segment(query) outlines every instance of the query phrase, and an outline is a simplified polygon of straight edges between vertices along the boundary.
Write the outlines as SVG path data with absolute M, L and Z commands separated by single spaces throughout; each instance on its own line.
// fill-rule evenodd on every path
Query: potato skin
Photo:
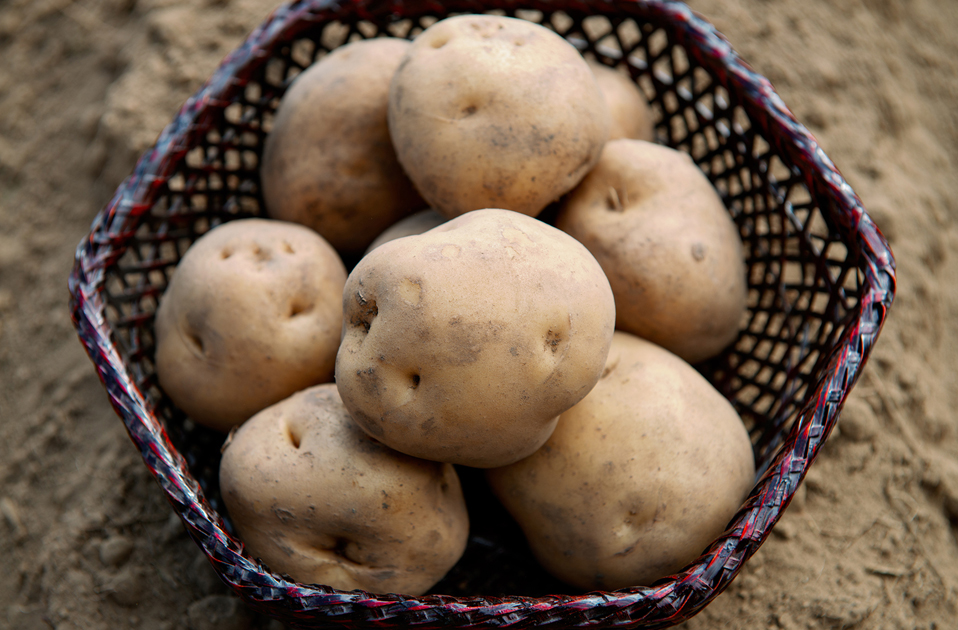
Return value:
M 444 223 L 447 219 L 433 209 L 428 209 L 413 214 L 402 219 L 385 230 L 371 243 L 366 252 L 367 254 L 380 245 L 386 242 L 407 236 L 421 234 Z
M 579 588 L 609 590 L 644 585 L 675 572 L 697 557 L 724 529 L 754 484 L 754 461 L 748 434 L 731 405 L 690 365 L 664 349 L 632 335 L 616 331 L 603 377 L 585 399 L 561 416 L 555 432 L 538 452 L 511 466 L 486 471 L 487 477 L 495 494 L 521 526 L 537 559 L 552 575 Z
M 616 327 L 653 341 L 693 363 L 714 356 L 736 339 L 746 309 L 747 289 L 743 249 L 738 230 L 709 181 L 686 154 L 648 142 L 622 139 L 608 142 L 598 165 L 563 202 L 555 224 L 581 242 L 593 253 L 607 275 L 616 296 Z
M 601 92 L 607 104 L 611 122 L 608 141 L 623 138 L 654 142 L 654 129 L 652 112 L 645 97 L 628 75 L 591 59 L 589 65 L 593 72 Z
M 468 535 L 468 517 L 458 478 L 452 465 L 420 460 L 392 451 L 363 433 L 349 417 L 332 383 L 304 390 L 256 415 L 240 428 L 226 446 L 220 468 L 221 491 L 229 513 L 250 555 L 262 559 L 273 571 L 286 573 L 301 583 L 320 583 L 342 590 L 359 589 L 381 593 L 394 592 L 420 596 L 440 580 L 462 555 Z
M 603 367 L 614 327 L 614 304 L 609 284 L 592 256 L 571 237 L 535 219 L 507 210 L 487 209 L 465 214 L 425 233 L 385 243 L 366 256 L 349 275 L 343 295 L 344 331 L 336 367 L 336 384 L 353 418 L 371 435 L 395 449 L 418 457 L 479 467 L 501 466 L 526 456 L 540 446 L 551 433 L 558 415 L 581 399 L 595 385 Z
M 332 247 L 315 232 L 300 225 L 264 219 L 245 219 L 226 223 L 208 232 L 190 247 L 180 262 L 156 312 L 155 329 L 157 337 L 156 366 L 159 383 L 173 402 L 196 422 L 225 432 L 260 410 L 305 387 L 331 381 L 341 328 L 341 296 L 346 276 L 344 265 Z
M 450 218 L 481 208 L 504 208 L 533 216 L 576 185 L 595 163 L 608 134 L 608 111 L 591 70 L 575 48 L 552 31 L 524 20 L 488 15 L 465 15 L 439 21 L 417 36 L 394 76 L 389 94 L 389 128 L 399 160 L 423 197 L 439 212 Z
M 379 233 L 398 220 L 425 205 L 399 164 L 389 136 L 387 121 L 388 91 L 392 75 L 410 44 L 400 39 L 379 38 L 354 42 L 337 49 L 304 71 L 294 82 L 280 103 L 272 129 L 265 142 L 261 172 L 264 199 L 270 217 L 307 225 L 318 232 L 343 254 L 360 254 Z

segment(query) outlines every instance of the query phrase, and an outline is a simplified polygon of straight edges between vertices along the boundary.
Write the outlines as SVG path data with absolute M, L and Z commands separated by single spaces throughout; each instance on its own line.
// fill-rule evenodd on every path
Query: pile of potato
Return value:
M 522 528 L 536 557 L 552 574 L 581 589 L 613 589 L 652 582 L 692 561 L 724 528 L 754 483 L 753 457 L 747 431 L 729 403 L 688 363 L 714 356 L 735 339 L 745 308 L 745 274 L 739 235 L 713 188 L 687 156 L 654 144 L 649 108 L 629 77 L 584 58 L 560 36 L 528 21 L 472 14 L 439 21 L 410 42 L 387 38 L 348 43 L 298 76 L 282 101 L 263 152 L 262 190 L 270 218 L 227 222 L 199 239 L 183 258 L 157 311 L 157 375 L 166 394 L 195 421 L 230 433 L 221 464 L 222 496 L 249 554 L 301 582 L 415 595 L 428 591 L 465 551 L 469 520 L 454 464 L 487 469 L 489 485 Z M 553 202 L 559 202 L 554 226 L 534 218 Z M 342 258 L 363 256 L 348 275 Z

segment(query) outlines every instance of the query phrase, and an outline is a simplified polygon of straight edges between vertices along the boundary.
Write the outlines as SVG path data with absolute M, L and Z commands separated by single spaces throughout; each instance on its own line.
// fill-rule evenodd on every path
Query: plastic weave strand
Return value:
M 221 576 L 250 606 L 296 628 L 666 627 L 690 618 L 725 588 L 769 534 L 828 435 L 877 338 L 895 291 L 894 261 L 889 248 L 847 183 L 805 128 L 797 122 L 766 79 L 753 72 L 711 26 L 681 3 L 663 0 L 607 0 L 401 2 L 305 0 L 279 8 L 222 64 L 209 81 L 188 101 L 93 222 L 89 236 L 79 244 L 70 283 L 72 320 L 131 438 L 188 531 Z M 437 17 L 490 11 L 537 21 L 563 35 L 584 53 L 626 69 L 652 102 L 660 141 L 691 154 L 719 191 L 742 234 L 749 272 L 749 320 L 732 348 L 699 368 L 733 403 L 751 428 L 760 475 L 752 492 L 725 532 L 683 571 L 652 586 L 581 595 L 517 596 L 380 595 L 300 584 L 274 574 L 246 555 L 221 513 L 216 475 L 220 437 L 192 424 L 159 391 L 153 367 L 153 314 L 173 268 L 193 241 L 222 221 L 263 214 L 257 166 L 273 112 L 294 75 L 330 50 L 356 37 L 413 37 Z M 488 570 L 494 583 L 496 566 L 460 569 L 461 574 Z

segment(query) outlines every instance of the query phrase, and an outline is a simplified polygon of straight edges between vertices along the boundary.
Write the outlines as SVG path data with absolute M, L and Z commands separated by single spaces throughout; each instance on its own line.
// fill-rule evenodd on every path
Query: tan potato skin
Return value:
M 445 217 L 432 209 L 427 209 L 408 216 L 389 227 L 372 242 L 366 252 L 367 254 L 380 245 L 389 241 L 408 236 L 421 234 L 447 221 Z
M 644 585 L 675 572 L 697 557 L 724 529 L 754 484 L 754 466 L 750 440 L 742 422 L 729 403 L 690 365 L 662 348 L 632 335 L 616 331 L 603 377 L 589 395 L 577 405 L 561 415 L 556 431 L 539 451 L 514 465 L 486 471 L 492 489 L 521 526 L 537 559 L 555 577 L 584 590 L 609 590 Z
M 303 72 L 294 82 L 280 103 L 272 129 L 265 142 L 261 174 L 264 199 L 270 217 L 305 224 L 318 232 L 343 254 L 361 254 L 373 239 L 388 226 L 425 205 L 399 164 L 390 140 L 387 122 L 388 90 L 392 76 L 410 43 L 400 39 L 379 38 L 351 43 L 334 51 Z
M 429 27 L 415 39 L 397 71 L 389 92 L 389 128 L 400 162 L 430 205 L 449 218 L 481 208 L 504 208 L 533 216 L 576 185 L 597 161 L 608 134 L 608 110 L 588 65 L 572 45 L 550 30 L 523 20 L 496 16 L 470 15 L 445 19 Z
M 608 141 L 622 138 L 649 141 L 654 141 L 654 129 L 652 113 L 648 103 L 638 87 L 627 74 L 593 60 L 589 60 L 589 66 L 592 70 L 609 109 L 611 123 Z
M 578 239 L 594 254 L 611 282 L 617 306 L 616 327 L 655 342 L 693 363 L 716 355 L 736 339 L 746 307 L 747 289 L 743 247 L 737 229 L 710 182 L 686 154 L 648 142 L 620 139 L 608 143 L 598 165 L 562 204 L 555 225 Z
M 586 395 L 601 374 L 614 326 L 614 303 L 608 283 L 592 256 L 571 237 L 535 219 L 507 210 L 489 209 L 467 213 L 425 233 L 385 243 L 365 257 L 350 274 L 343 294 L 344 332 L 336 367 L 336 384 L 353 418 L 370 434 L 394 449 L 419 457 L 477 467 L 501 466 L 529 455 L 547 439 L 559 415 Z
M 364 434 L 349 417 L 333 384 L 325 384 L 305 390 L 257 414 L 239 429 L 225 449 L 220 470 L 222 497 L 250 556 L 260 558 L 274 572 L 286 573 L 299 582 L 323 584 L 342 590 L 359 589 L 381 593 L 423 594 L 446 574 L 463 554 L 468 534 L 468 515 L 457 475 L 452 465 L 424 461 L 394 452 Z
M 160 385 L 178 407 L 198 423 L 224 432 L 296 391 L 332 379 L 341 328 L 341 295 L 347 273 L 334 249 L 316 233 L 300 225 L 264 219 L 244 219 L 218 226 L 195 242 L 181 260 L 159 306 L 154 323 L 157 337 L 156 368 Z

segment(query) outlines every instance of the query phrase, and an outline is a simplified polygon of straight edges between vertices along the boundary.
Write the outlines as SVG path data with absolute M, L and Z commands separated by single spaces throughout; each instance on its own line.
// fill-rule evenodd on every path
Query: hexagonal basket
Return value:
M 78 332 L 134 444 L 193 539 L 224 581 L 253 608 L 298 628 L 607 627 L 665 627 L 691 617 L 723 590 L 767 537 L 828 435 L 878 336 L 895 291 L 894 260 L 886 242 L 847 183 L 807 130 L 797 122 L 767 80 L 753 72 L 714 28 L 680 2 L 665 0 L 454 0 L 442 3 L 419 0 L 303 0 L 278 8 L 218 69 L 205 85 L 189 99 L 92 224 L 90 234 L 79 244 L 69 284 L 72 314 Z M 245 553 L 220 502 L 217 477 L 221 436 L 194 424 L 170 403 L 158 386 L 154 368 L 153 314 L 172 272 L 188 247 L 204 232 L 227 220 L 263 215 L 258 166 L 263 144 L 282 94 L 300 71 L 333 49 L 357 38 L 415 36 L 431 23 L 451 14 L 490 12 L 532 20 L 558 32 L 586 55 L 626 70 L 652 103 L 659 142 L 689 153 L 718 190 L 745 243 L 749 287 L 748 318 L 735 343 L 720 356 L 696 367 L 735 405 L 750 429 L 758 472 L 754 488 L 726 531 L 680 572 L 653 584 L 615 592 L 572 593 L 539 570 L 516 528 L 468 470 L 462 470 L 474 523 L 464 558 L 431 593 L 420 597 L 340 591 L 320 585 L 305 585 L 273 573 Z

